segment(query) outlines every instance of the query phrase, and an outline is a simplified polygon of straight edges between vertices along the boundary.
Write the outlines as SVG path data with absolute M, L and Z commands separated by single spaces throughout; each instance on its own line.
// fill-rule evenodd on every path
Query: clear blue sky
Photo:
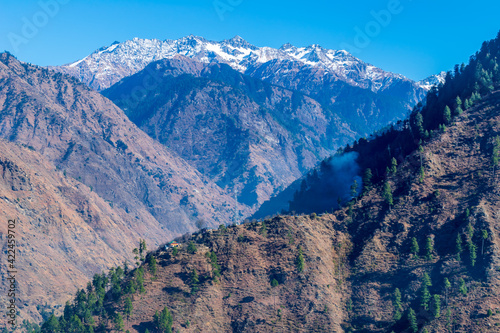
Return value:
M 21 60 L 40 65 L 55 65 L 68 63 L 82 58 L 99 48 L 115 41 L 124 41 L 133 37 L 167 39 L 176 39 L 190 34 L 199 35 L 212 40 L 222 40 L 239 35 L 254 45 L 278 47 L 287 42 L 300 46 L 315 44 L 334 49 L 346 48 L 359 58 L 383 69 L 399 73 L 417 80 L 438 72 L 451 69 L 455 63 L 467 62 L 470 55 L 480 48 L 482 42 L 495 37 L 500 28 L 500 2 L 496 0 L 481 1 L 381 0 L 276 1 L 268 0 L 186 0 L 142 1 L 122 0 L 24 0 L 20 1 L 0 0 L 0 51 L 8 50 Z M 389 22 L 376 23 L 371 11 L 393 10 Z M 44 14 L 41 3 L 62 3 L 52 16 Z M 356 27 L 365 32 L 368 25 L 370 37 L 356 40 Z M 37 23 L 36 32 L 25 27 Z M 214 7 L 219 4 L 219 13 Z

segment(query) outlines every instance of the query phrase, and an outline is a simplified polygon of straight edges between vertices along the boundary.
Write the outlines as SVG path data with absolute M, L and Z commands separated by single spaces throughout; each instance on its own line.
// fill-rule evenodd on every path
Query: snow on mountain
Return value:
M 437 86 L 444 83 L 445 82 L 447 73 L 443 70 L 441 73 L 433 75 L 425 79 L 418 82 L 418 85 L 427 90 L 430 90 L 432 87 Z
M 395 80 L 408 80 L 404 76 L 387 72 L 363 62 L 346 51 L 325 49 L 318 45 L 313 45 L 306 47 L 296 47 L 288 43 L 277 49 L 266 47 L 257 47 L 249 43 L 239 36 L 220 42 L 211 41 L 193 35 L 175 40 L 141 39 L 137 38 L 120 43 L 114 43 L 108 47 L 101 48 L 85 58 L 64 66 L 52 67 L 54 69 L 75 76 L 92 88 L 99 91 L 104 90 L 125 77 L 134 74 L 143 69 L 150 63 L 157 60 L 173 58 L 180 55 L 206 63 L 215 62 L 224 63 L 243 73 L 250 69 L 271 61 L 299 63 L 299 65 L 323 70 L 325 75 L 331 75 L 337 79 L 353 85 L 377 91 L 386 87 Z M 427 90 L 430 82 L 421 87 Z

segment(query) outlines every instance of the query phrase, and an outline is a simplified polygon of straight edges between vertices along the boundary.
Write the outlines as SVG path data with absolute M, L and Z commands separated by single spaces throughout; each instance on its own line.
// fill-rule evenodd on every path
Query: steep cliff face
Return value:
M 133 122 L 151 136 L 179 155 L 220 186 L 237 192 L 239 201 L 249 206 L 253 206 L 264 201 L 329 155 L 338 147 L 354 139 L 355 133 L 339 118 L 323 108 L 317 101 L 300 93 L 278 87 L 244 75 L 226 65 L 214 64 L 206 65 L 181 56 L 171 60 L 163 60 L 149 65 L 145 70 L 123 80 L 102 93 L 121 107 Z

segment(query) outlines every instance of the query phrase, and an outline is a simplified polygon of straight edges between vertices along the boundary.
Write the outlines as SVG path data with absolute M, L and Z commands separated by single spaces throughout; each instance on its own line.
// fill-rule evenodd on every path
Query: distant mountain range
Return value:
M 441 78 L 436 76 L 419 83 L 364 63 L 347 52 L 324 49 L 318 45 L 299 48 L 287 43 L 278 49 L 254 46 L 238 36 L 221 42 L 209 41 L 201 37 L 190 36 L 176 40 L 135 39 L 102 48 L 82 60 L 54 69 L 74 76 L 93 89 L 100 91 L 118 105 L 137 126 L 178 154 L 198 170 L 229 192 L 237 194 L 239 201 L 249 206 L 260 204 L 301 176 L 309 169 L 344 145 L 405 117 L 415 104 L 422 100 L 432 85 L 440 82 Z
M 267 47 L 257 47 L 249 43 L 239 36 L 219 42 L 211 41 L 193 35 L 175 40 L 144 39 L 136 38 L 121 43 L 115 42 L 110 46 L 101 48 L 83 59 L 67 65 L 54 67 L 55 69 L 79 78 L 84 83 L 98 91 L 108 88 L 123 78 L 131 75 L 145 68 L 149 63 L 163 59 L 168 59 L 181 55 L 205 63 L 214 62 L 227 64 L 236 70 L 266 80 L 277 74 L 284 78 L 289 76 L 289 72 L 296 68 L 306 67 L 310 69 L 320 70 L 328 78 L 342 81 L 355 86 L 371 90 L 375 92 L 387 89 L 396 82 L 400 81 L 413 83 L 416 89 L 429 90 L 429 81 L 414 82 L 401 75 L 388 72 L 363 62 L 346 51 L 325 49 L 316 44 L 306 47 L 296 47 L 288 43 L 278 49 Z M 269 63 L 279 63 L 285 65 L 272 74 L 258 69 L 269 68 Z

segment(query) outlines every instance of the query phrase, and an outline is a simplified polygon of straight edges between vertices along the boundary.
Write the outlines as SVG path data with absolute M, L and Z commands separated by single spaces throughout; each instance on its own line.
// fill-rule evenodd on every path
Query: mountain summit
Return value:
M 244 74 L 250 69 L 271 61 L 277 61 L 281 63 L 290 62 L 321 70 L 341 81 L 374 91 L 387 88 L 395 81 L 412 81 L 407 79 L 402 75 L 390 73 L 363 62 L 346 51 L 325 49 L 316 44 L 306 47 L 296 47 L 288 43 L 278 49 L 267 47 L 257 47 L 249 43 L 239 36 L 219 42 L 207 40 L 201 37 L 191 35 L 175 40 L 142 39 L 137 38 L 99 49 L 90 55 L 73 63 L 52 68 L 79 78 L 85 84 L 98 91 L 108 88 L 123 78 L 131 75 L 143 69 L 150 63 L 157 60 L 173 58 L 177 55 L 182 55 L 206 63 L 214 62 L 227 64 Z M 421 87 L 416 84 L 417 88 L 426 89 L 427 86 Z

